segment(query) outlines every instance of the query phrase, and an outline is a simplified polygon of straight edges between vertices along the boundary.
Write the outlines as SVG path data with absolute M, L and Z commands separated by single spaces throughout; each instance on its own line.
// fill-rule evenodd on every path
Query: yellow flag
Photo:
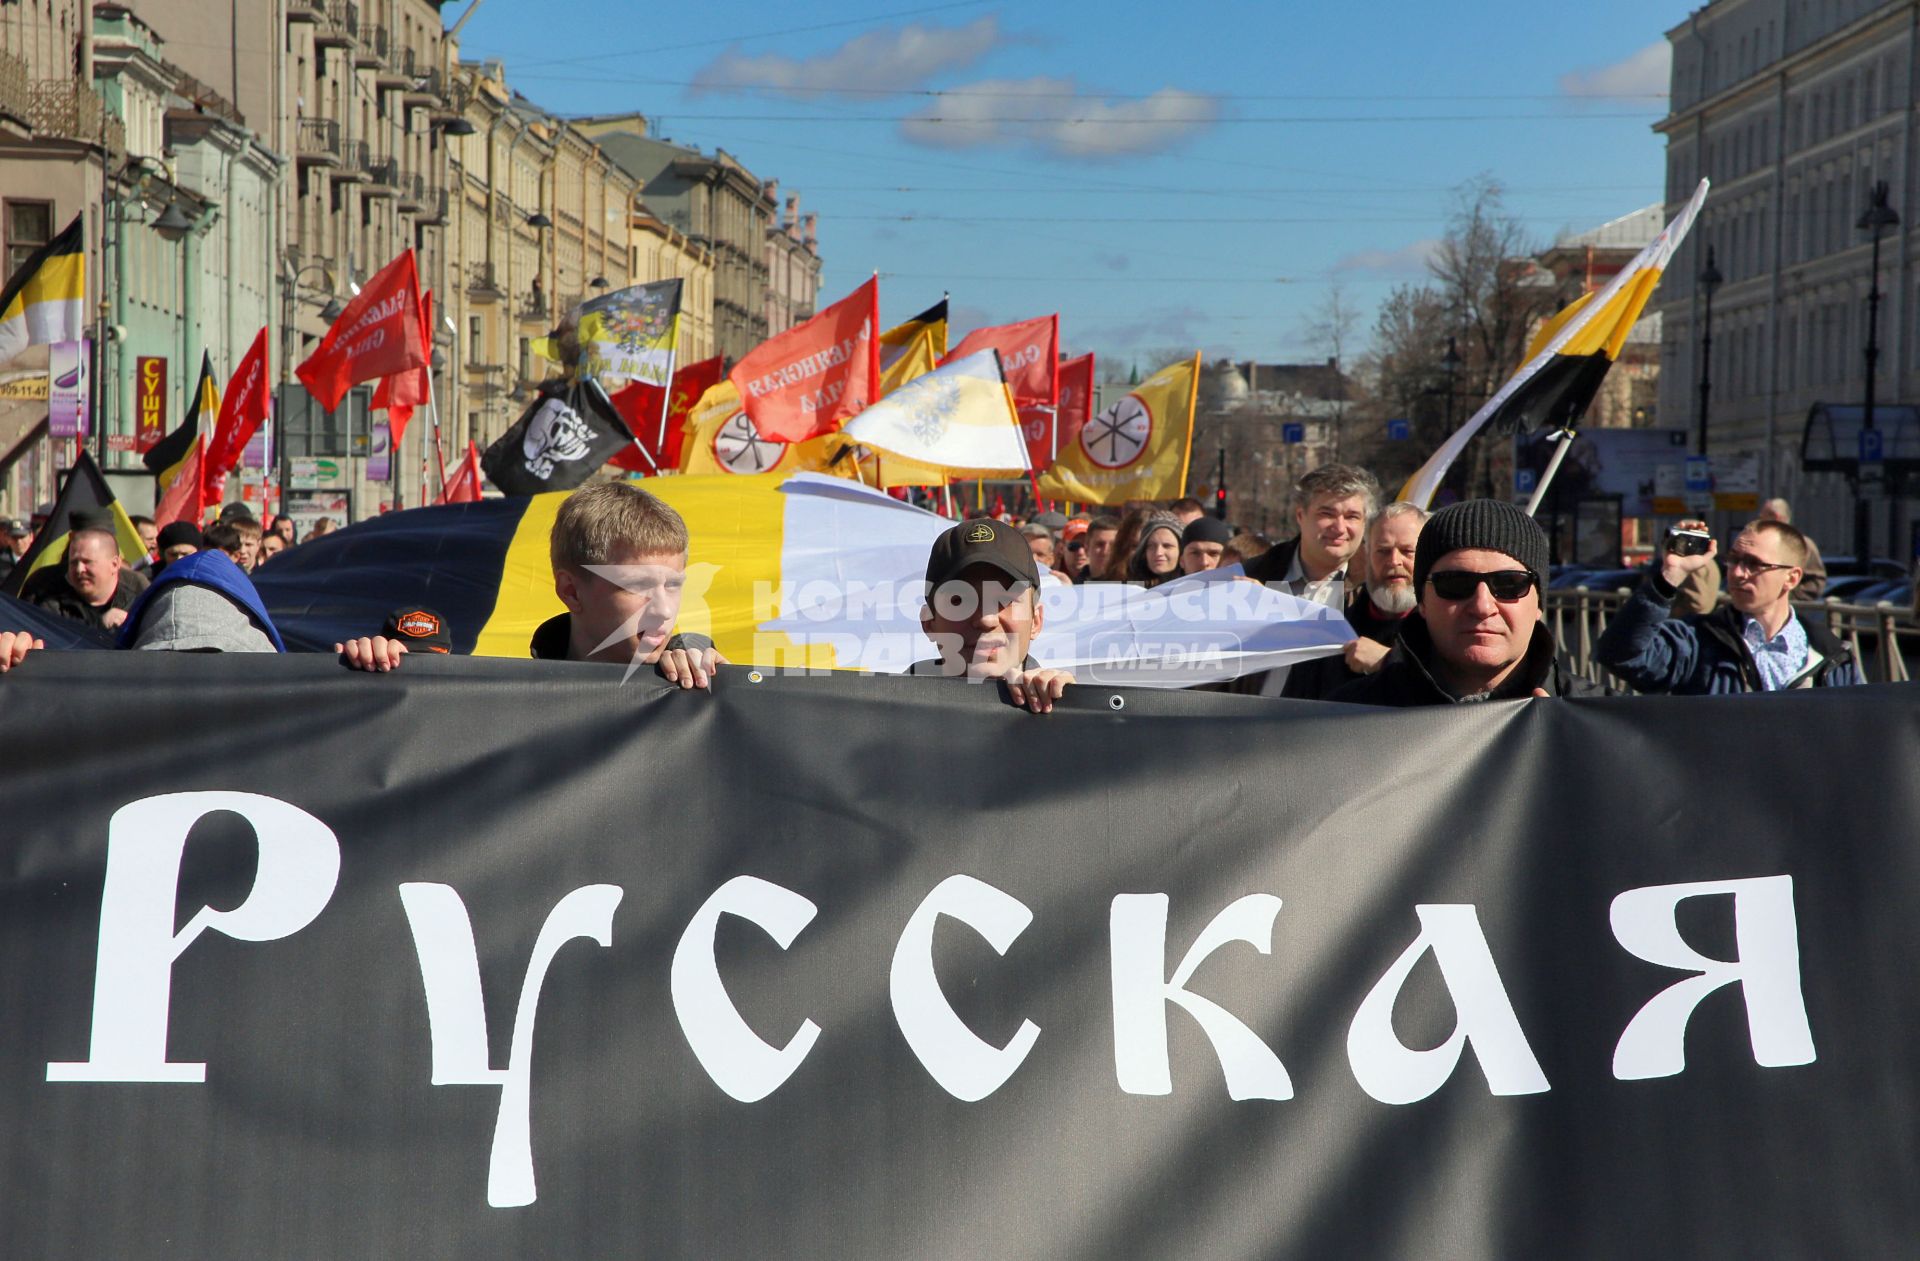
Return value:
M 1164 500 L 1184 495 L 1201 361 L 1198 353 L 1192 358 L 1161 369 L 1122 398 L 1088 420 L 1075 443 L 1061 451 L 1056 462 L 1037 479 L 1041 496 L 1114 506 L 1133 499 Z
M 737 389 L 729 380 L 723 380 L 705 392 L 688 416 L 682 448 L 681 473 L 694 475 L 709 474 L 755 475 L 768 473 L 829 472 L 852 477 L 851 458 L 836 466 L 833 459 L 845 442 L 840 433 L 830 433 L 794 445 L 761 437 L 742 410 Z
M 908 382 L 934 370 L 940 357 L 935 345 L 934 330 L 929 327 L 921 327 L 900 349 L 900 353 L 883 368 L 880 394 L 884 397 Z

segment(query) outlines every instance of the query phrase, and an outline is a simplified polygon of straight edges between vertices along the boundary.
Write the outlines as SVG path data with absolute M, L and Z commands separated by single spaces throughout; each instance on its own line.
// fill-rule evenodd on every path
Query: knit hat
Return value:
M 1203 515 L 1187 523 L 1181 537 L 1181 549 L 1195 542 L 1225 545 L 1232 539 L 1233 532 L 1226 522 L 1210 515 Z
M 1491 550 L 1510 556 L 1533 575 L 1540 591 L 1546 588 L 1550 544 L 1542 527 L 1519 506 L 1505 501 L 1489 499 L 1473 499 L 1452 504 L 1434 514 L 1422 528 L 1416 549 L 1414 591 L 1421 592 L 1435 563 L 1454 551 L 1473 549 Z
M 1176 547 L 1180 547 L 1183 528 L 1176 517 L 1165 513 L 1156 513 L 1148 518 L 1142 528 L 1127 568 L 1127 574 L 1130 581 L 1146 581 L 1154 578 L 1146 568 L 1145 555 L 1149 541 L 1155 533 L 1161 530 L 1170 530 L 1175 537 Z M 1172 575 L 1162 575 L 1162 580 L 1169 576 L 1178 577 L 1177 565 Z
M 204 546 L 204 539 L 201 531 L 193 522 L 180 520 L 169 523 L 158 531 L 157 540 L 157 549 L 163 553 L 171 546 L 190 545 L 197 549 Z

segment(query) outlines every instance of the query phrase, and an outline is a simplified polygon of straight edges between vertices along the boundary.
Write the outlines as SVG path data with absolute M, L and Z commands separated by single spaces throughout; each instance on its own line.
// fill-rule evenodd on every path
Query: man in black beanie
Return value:
M 1182 531 L 1179 564 L 1182 575 L 1189 575 L 1212 570 L 1219 566 L 1226 545 L 1233 536 L 1233 532 L 1226 522 L 1212 516 L 1202 515 L 1188 522 Z
M 1330 700 L 1388 706 L 1410 706 L 1562 695 L 1598 695 L 1601 688 L 1560 668 L 1553 639 L 1539 616 L 1550 550 L 1543 529 L 1519 507 L 1504 501 L 1480 499 L 1456 503 L 1431 516 L 1418 537 L 1413 580 L 1418 617 L 1409 620 L 1380 671 L 1335 690 Z

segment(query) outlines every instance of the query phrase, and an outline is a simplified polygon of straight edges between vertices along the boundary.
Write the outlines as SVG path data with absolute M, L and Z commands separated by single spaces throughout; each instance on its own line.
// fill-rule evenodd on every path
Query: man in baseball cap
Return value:
M 1540 620 L 1541 591 L 1545 588 L 1549 546 L 1544 531 L 1523 509 L 1504 501 L 1479 499 L 1456 503 L 1434 514 L 1422 529 L 1416 547 L 1413 581 L 1417 616 L 1408 619 L 1380 671 L 1336 689 L 1330 700 L 1387 706 L 1418 706 L 1546 696 L 1597 695 L 1602 689 L 1561 667 L 1552 635 Z
M 1014 703 L 1037 713 L 1049 712 L 1073 678 L 1068 671 L 1041 669 L 1027 653 L 1033 638 L 1043 628 L 1044 614 L 1038 595 L 1040 575 L 1028 542 L 1016 528 L 988 519 L 962 522 L 943 533 L 932 546 L 925 574 L 926 587 L 921 619 L 925 633 L 939 651 L 938 658 L 914 663 L 907 673 L 1004 682 Z

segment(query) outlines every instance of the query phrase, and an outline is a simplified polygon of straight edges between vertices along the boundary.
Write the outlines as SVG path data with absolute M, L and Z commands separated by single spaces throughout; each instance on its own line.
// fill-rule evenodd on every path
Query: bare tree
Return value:
M 1490 176 L 1482 175 L 1460 187 L 1446 232 L 1428 265 L 1459 341 L 1463 376 L 1484 399 L 1520 366 L 1531 324 L 1551 300 L 1551 292 L 1532 282 L 1530 260 L 1535 251 L 1518 219 L 1505 210 L 1502 186 Z
M 1360 316 L 1340 281 L 1335 279 L 1329 286 L 1319 303 L 1310 314 L 1302 330 L 1306 341 L 1324 355 L 1333 369 L 1344 376 L 1352 370 L 1349 355 L 1355 345 Z M 1349 392 L 1343 389 L 1335 403 L 1331 449 L 1333 460 L 1341 460 L 1343 451 L 1350 444 L 1345 441 L 1350 409 L 1354 401 Z

